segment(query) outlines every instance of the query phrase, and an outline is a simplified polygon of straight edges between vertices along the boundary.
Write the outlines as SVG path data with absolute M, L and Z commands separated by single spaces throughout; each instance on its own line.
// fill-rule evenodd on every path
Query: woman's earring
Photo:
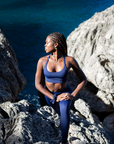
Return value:
M 54 47 L 55 51 L 57 48 L 58 47 Z

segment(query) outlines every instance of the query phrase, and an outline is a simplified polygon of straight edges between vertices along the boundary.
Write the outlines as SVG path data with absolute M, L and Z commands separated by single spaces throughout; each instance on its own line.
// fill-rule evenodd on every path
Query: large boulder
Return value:
M 87 77 L 88 81 L 96 88 L 96 92 L 94 94 L 94 91 L 89 93 L 87 91 L 83 91 L 83 94 L 80 93 L 82 99 L 89 103 L 93 110 L 93 111 L 100 112 L 109 112 L 114 111 L 114 5 L 102 12 L 97 13 L 88 20 L 79 25 L 79 27 L 74 30 L 68 37 L 67 39 L 68 49 L 68 54 L 76 59 L 82 69 Z
M 2 32 L 1 31 L 0 29 L 0 103 L 3 102 L 8 101 L 15 102 L 17 99 L 17 95 L 21 92 L 24 87 L 26 83 L 26 81 L 24 77 L 21 73 L 18 67 L 18 65 L 15 54 L 9 43 Z
M 40 108 L 36 108 L 25 100 L 23 100 L 16 103 L 7 102 L 0 104 L 1 109 L 0 114 L 0 143 L 3 144 L 3 143 L 8 144 L 14 144 L 12 143 L 19 144 L 59 144 L 61 140 L 61 136 L 60 119 L 59 115 L 56 113 L 54 111 L 51 107 L 47 106 L 45 106 Z M 80 118 L 78 113 L 73 111 L 70 111 L 71 120 L 70 125 L 70 127 L 68 135 L 68 140 L 69 144 L 77 144 L 81 143 L 82 144 L 93 143 L 98 144 L 96 143 L 103 144 L 113 144 L 114 140 L 114 134 L 105 130 L 100 126 L 100 128 L 97 124 L 93 123 L 92 124 L 88 121 L 82 118 Z

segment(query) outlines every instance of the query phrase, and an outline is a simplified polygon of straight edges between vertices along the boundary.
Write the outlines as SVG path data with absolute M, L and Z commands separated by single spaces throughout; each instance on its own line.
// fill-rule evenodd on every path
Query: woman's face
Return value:
M 50 36 L 49 35 L 46 39 L 45 49 L 46 53 L 50 53 L 54 51 L 55 50 L 54 47 L 54 42 L 52 41 Z

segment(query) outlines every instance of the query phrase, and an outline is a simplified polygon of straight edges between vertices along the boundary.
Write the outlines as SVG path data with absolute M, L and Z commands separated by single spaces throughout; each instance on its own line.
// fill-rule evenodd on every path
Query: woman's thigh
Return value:
M 51 106 L 55 111 L 57 113 L 60 115 L 60 109 L 59 102 L 55 102 L 55 104 L 53 104 L 51 103 L 51 99 L 46 96 L 45 97 L 45 98 L 49 106 Z
M 51 99 L 49 98 L 45 95 L 45 98 L 49 106 L 50 106 L 60 115 L 62 114 L 59 114 L 65 111 L 67 111 L 67 114 L 70 109 L 71 100 L 70 102 L 70 100 L 66 101 L 67 100 L 63 100 L 59 102 L 55 102 L 55 104 L 53 104 L 51 103 Z M 64 91 L 60 92 L 53 92 L 53 94 L 56 93 L 58 95 L 62 93 L 68 93 L 66 92 L 71 93 L 72 91 L 71 89 L 68 84 L 66 88 Z M 46 86 L 45 85 L 45 87 L 46 87 Z
M 63 115 L 61 114 L 67 115 L 65 114 L 69 115 L 70 108 L 71 102 L 70 100 L 63 100 L 59 102 L 60 110 L 60 114 Z

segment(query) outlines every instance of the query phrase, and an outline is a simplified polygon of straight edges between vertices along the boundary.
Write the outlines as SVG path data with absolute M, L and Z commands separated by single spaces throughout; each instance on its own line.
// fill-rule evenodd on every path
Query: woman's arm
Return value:
M 43 58 L 40 58 L 37 65 L 37 68 L 35 76 L 35 85 L 36 89 L 40 91 L 41 93 L 45 95 L 51 99 L 53 99 L 53 94 L 49 92 L 46 88 L 43 87 L 43 67 L 45 60 L 44 56 Z
M 63 100 L 70 100 L 68 99 L 73 100 L 76 96 L 86 84 L 87 82 L 86 76 L 85 75 L 81 69 L 80 68 L 78 64 L 75 59 L 71 57 L 67 57 L 67 62 L 66 60 L 67 64 L 66 62 L 67 67 L 72 68 L 73 68 L 74 71 L 80 80 L 80 82 L 73 92 L 71 94 L 69 93 L 64 93 L 60 94 L 57 98 L 57 102 Z
M 80 82 L 73 92 L 70 94 L 68 93 L 64 94 L 64 98 L 60 99 L 62 100 L 65 99 L 66 100 L 70 100 L 68 99 L 73 100 L 76 96 L 82 89 L 85 85 L 86 85 L 87 81 L 86 77 L 82 70 L 80 68 L 78 64 L 74 58 L 72 57 L 67 57 L 67 62 L 69 63 L 67 63 L 70 69 L 71 68 L 72 68 L 76 74 L 77 76 L 80 80 Z
M 82 88 L 86 85 L 87 81 L 86 77 L 82 70 L 80 68 L 78 64 L 74 58 L 70 57 L 70 60 L 71 66 L 76 74 L 80 80 L 80 82 L 76 88 L 71 94 L 73 97 L 77 97 L 75 96 L 80 92 Z

